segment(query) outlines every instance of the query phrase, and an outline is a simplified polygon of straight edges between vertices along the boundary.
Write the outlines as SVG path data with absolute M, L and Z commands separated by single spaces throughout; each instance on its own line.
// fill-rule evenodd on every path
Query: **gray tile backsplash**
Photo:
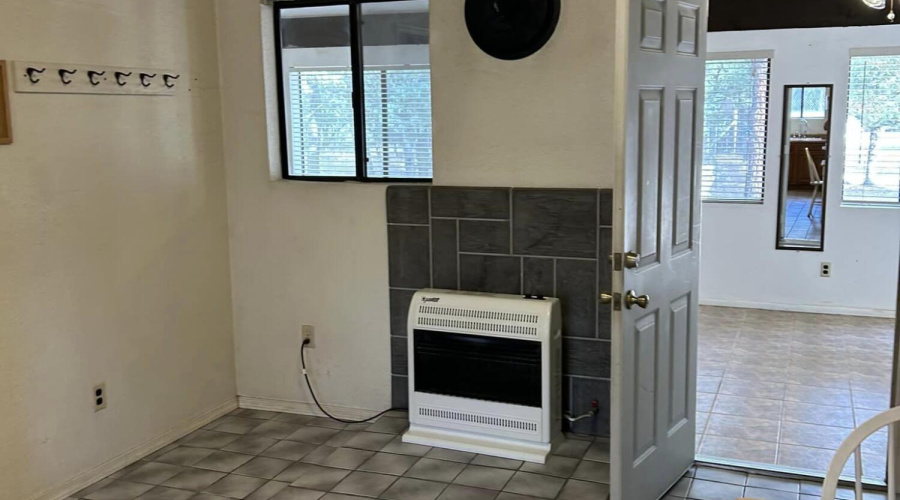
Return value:
M 522 255 L 530 255 L 597 259 L 598 203 L 599 192 L 595 190 L 513 189 L 513 252 Z
M 555 296 L 560 299 L 564 326 L 564 335 L 574 337 L 595 338 L 597 325 L 596 314 L 598 299 L 597 260 L 570 260 L 558 259 L 556 263 L 556 287 Z
M 521 294 L 521 258 L 514 256 L 502 256 L 482 255 L 460 254 L 459 258 L 460 266 L 460 289 L 468 291 L 515 294 Z
M 505 221 L 459 220 L 459 252 L 510 254 L 510 221 Z
M 429 187 L 409 187 L 405 189 L 391 190 L 387 191 L 387 206 L 388 210 L 387 215 L 389 223 L 407 224 L 429 224 Z
M 510 219 L 509 189 L 501 188 L 474 188 L 432 187 L 431 192 L 431 217 L 503 219 Z M 393 186 L 388 189 L 408 189 L 404 186 Z
M 407 321 L 409 305 L 414 291 L 402 289 L 390 289 L 390 310 L 391 332 L 391 336 L 400 336 L 405 337 L 407 334 Z
M 388 225 L 389 267 L 389 282 L 391 287 L 406 288 L 421 288 L 431 286 L 429 227 L 425 226 L 417 226 L 395 225 Z
M 450 219 L 435 219 L 431 226 L 432 266 L 433 287 L 444 289 L 458 289 L 459 276 L 458 271 L 458 242 L 457 231 L 458 221 Z
M 536 258 L 526 257 L 522 259 L 523 261 L 523 288 L 522 293 L 532 295 L 555 296 L 555 261 L 551 258 Z
M 391 348 L 393 406 L 408 406 L 406 315 L 414 289 L 428 287 L 499 293 L 557 296 L 561 299 L 563 312 L 564 386 L 564 410 L 577 414 L 589 411 L 591 400 L 599 400 L 601 408 L 600 417 L 579 422 L 569 430 L 604 436 L 609 435 L 609 397 L 611 312 L 608 306 L 599 304 L 598 293 L 610 289 L 612 271 L 608 256 L 611 252 L 612 190 L 479 188 L 449 187 L 391 186 L 387 191 L 390 278 Z

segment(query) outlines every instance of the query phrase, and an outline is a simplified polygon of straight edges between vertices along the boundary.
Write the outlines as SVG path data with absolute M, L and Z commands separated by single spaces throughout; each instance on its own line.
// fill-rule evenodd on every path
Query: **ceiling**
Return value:
M 868 7 L 860 0 L 709 0 L 709 31 L 729 31 L 798 28 L 883 25 L 889 24 L 886 18 L 888 10 L 876 10 Z M 900 10 L 900 0 L 897 0 L 896 10 Z

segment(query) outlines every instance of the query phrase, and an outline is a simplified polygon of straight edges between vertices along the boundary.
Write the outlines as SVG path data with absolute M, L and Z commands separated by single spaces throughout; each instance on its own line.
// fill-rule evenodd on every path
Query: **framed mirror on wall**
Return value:
M 782 148 L 779 190 L 778 228 L 776 249 L 823 251 L 826 209 L 826 190 L 828 183 L 828 169 L 830 145 L 830 131 L 833 85 L 785 85 L 784 115 L 782 133 Z

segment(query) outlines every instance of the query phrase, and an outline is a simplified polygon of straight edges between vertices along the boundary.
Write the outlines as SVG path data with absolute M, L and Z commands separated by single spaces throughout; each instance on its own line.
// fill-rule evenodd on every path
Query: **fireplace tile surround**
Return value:
M 610 289 L 612 268 L 607 257 L 611 252 L 612 190 L 487 188 L 411 186 L 389 186 L 386 197 L 389 261 L 392 391 L 394 406 L 407 406 L 407 313 L 412 293 L 425 287 L 484 292 L 554 296 L 561 298 L 563 319 L 563 411 L 575 414 L 586 412 L 594 398 L 601 403 L 598 417 L 577 422 L 567 431 L 603 436 L 609 436 L 610 342 L 611 319 L 609 307 L 598 303 L 599 293 Z

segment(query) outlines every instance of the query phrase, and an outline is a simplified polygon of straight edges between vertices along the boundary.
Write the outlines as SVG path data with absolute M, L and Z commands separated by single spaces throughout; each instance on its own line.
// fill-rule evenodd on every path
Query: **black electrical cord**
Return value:
M 390 408 L 379 413 L 367 419 L 361 420 L 350 420 L 338 418 L 330 414 L 323 408 L 315 394 L 311 385 L 309 377 L 307 372 L 304 353 L 306 345 L 311 342 L 309 339 L 305 339 L 301 345 L 301 350 L 300 354 L 303 374 L 307 386 L 318 409 L 329 418 L 339 422 L 348 424 L 365 423 L 370 422 L 392 411 L 406 411 L 406 408 Z

